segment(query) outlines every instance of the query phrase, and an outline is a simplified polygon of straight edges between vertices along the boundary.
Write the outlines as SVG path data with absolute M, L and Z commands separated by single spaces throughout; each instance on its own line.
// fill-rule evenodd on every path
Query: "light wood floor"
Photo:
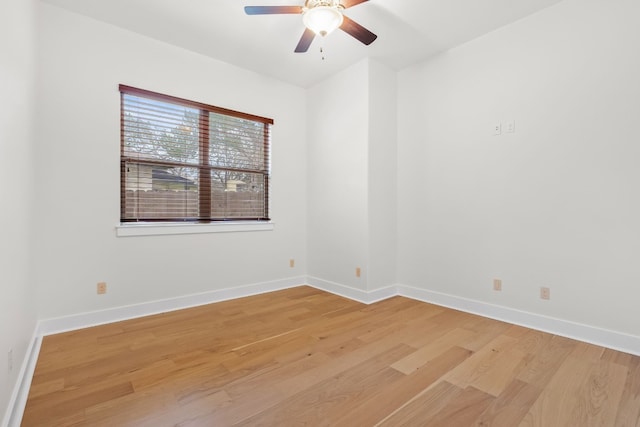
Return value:
M 24 426 L 326 426 L 543 426 L 640 426 L 640 358 L 580 342 L 400 297 L 367 306 L 307 287 L 298 288 L 46 337 L 42 346 L 23 421 Z

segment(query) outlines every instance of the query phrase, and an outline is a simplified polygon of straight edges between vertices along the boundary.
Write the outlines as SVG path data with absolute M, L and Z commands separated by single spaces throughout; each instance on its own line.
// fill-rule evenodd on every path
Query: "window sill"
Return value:
M 274 222 L 258 222 L 248 221 L 246 222 L 235 222 L 231 223 L 227 222 L 203 224 L 199 224 L 187 223 L 183 224 L 169 223 L 160 223 L 144 224 L 138 223 L 116 225 L 116 237 L 144 236 L 169 235 L 195 234 L 229 232 L 270 231 L 274 229 Z

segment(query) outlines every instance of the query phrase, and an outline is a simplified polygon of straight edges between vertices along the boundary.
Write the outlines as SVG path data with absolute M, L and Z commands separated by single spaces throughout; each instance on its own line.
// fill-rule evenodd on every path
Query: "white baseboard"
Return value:
M 55 318 L 40 320 L 39 325 L 40 334 L 44 336 L 74 330 L 146 316 L 229 300 L 244 297 L 300 286 L 305 283 L 306 276 L 300 276 L 278 280 L 218 290 L 195 294 L 131 305 Z
M 39 322 L 38 334 L 42 336 L 171 311 L 300 286 L 304 284 L 366 304 L 371 304 L 398 295 L 479 315 L 610 348 L 640 356 L 640 337 L 578 323 L 514 309 L 456 296 L 403 285 L 394 285 L 369 291 L 354 288 L 338 283 L 311 276 L 299 276 L 285 279 L 219 290 L 133 305 L 51 319 L 44 319 Z
M 399 284 L 372 291 L 365 291 L 315 277 L 308 277 L 307 282 L 310 286 L 366 304 L 374 303 L 395 296 L 401 296 L 490 318 L 573 339 L 640 356 L 640 336 L 636 336 L 570 321 L 487 303 L 480 301 Z
M 354 288 L 348 286 L 314 277 L 308 276 L 306 282 L 309 286 L 353 300 L 366 304 L 370 304 L 387 299 L 394 296 L 398 295 L 396 286 L 390 286 L 370 291 L 366 291 Z
M 38 325 L 36 327 L 28 347 L 18 375 L 17 380 L 1 425 L 3 427 L 19 427 L 21 423 L 28 396 L 29 391 L 36 365 L 40 349 L 42 338 L 38 330 Z
M 306 285 L 366 304 L 371 304 L 395 296 L 401 296 L 442 306 L 582 341 L 640 356 L 640 337 L 514 309 L 456 296 L 403 285 L 394 285 L 370 291 L 361 290 L 315 277 L 299 276 L 285 279 L 225 289 L 97 311 L 39 321 L 21 368 L 18 379 L 1 427 L 16 427 L 20 425 L 42 340 L 42 336 L 161 313 L 301 286 Z
M 523 311 L 442 293 L 397 284 L 398 295 L 486 317 L 577 340 L 640 356 L 640 336 L 631 335 L 565 320 Z

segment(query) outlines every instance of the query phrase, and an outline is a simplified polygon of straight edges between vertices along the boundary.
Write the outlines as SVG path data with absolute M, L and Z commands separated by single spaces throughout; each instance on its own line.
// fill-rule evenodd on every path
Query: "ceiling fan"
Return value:
M 325 36 L 339 28 L 364 44 L 369 46 L 378 36 L 342 14 L 344 10 L 369 0 L 305 0 L 304 6 L 245 6 L 245 13 L 249 15 L 288 14 L 302 14 L 304 24 L 306 28 L 295 50 L 296 53 L 307 52 L 316 35 Z

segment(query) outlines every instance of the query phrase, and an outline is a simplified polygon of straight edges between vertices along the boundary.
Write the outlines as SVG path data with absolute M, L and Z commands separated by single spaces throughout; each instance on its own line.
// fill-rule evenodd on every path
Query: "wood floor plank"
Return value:
M 453 347 L 414 371 L 392 383 L 385 383 L 377 386 L 376 394 L 359 402 L 354 401 L 346 413 L 332 414 L 333 425 L 348 427 L 358 425 L 373 425 L 399 411 L 413 400 L 427 390 L 449 371 L 470 357 L 473 352 L 459 347 Z
M 388 419 L 380 424 L 380 426 L 423 426 L 427 425 L 431 427 L 470 426 L 488 407 L 493 401 L 495 397 L 469 386 L 464 390 L 449 383 L 445 382 L 433 388 L 419 398 L 415 400 Z
M 88 407 L 84 412 L 85 418 L 82 424 L 94 427 L 131 426 L 143 425 L 146 420 L 164 420 L 164 424 L 175 415 L 179 415 L 178 407 L 173 396 L 165 392 L 161 389 L 155 389 L 142 393 L 146 397 L 142 400 L 139 394 L 130 394 L 126 395 Z M 163 425 L 159 421 L 154 425 Z
M 475 334 L 465 329 L 456 328 L 435 340 L 429 344 L 422 347 L 400 360 L 393 364 L 392 367 L 407 375 L 418 369 L 440 355 Z
M 470 350 L 476 352 L 485 346 L 491 341 L 501 335 L 509 336 L 504 333 L 510 328 L 508 324 L 490 319 L 483 319 L 480 321 L 475 320 L 464 325 L 464 329 L 475 333 L 460 343 L 461 346 Z
M 466 361 L 446 375 L 444 379 L 463 389 L 472 386 L 495 397 L 499 396 L 518 373 L 518 368 L 526 357 L 526 353 L 517 347 L 518 340 L 504 335 L 500 335 L 486 345 Z
M 536 386 L 517 380 L 513 380 L 509 386 L 504 390 L 480 416 L 473 424 L 478 427 L 495 426 L 517 426 L 525 416 L 530 408 L 538 398 L 543 390 Z
M 162 426 L 302 425 L 361 426 L 386 425 L 445 426 L 554 426 L 559 425 L 640 427 L 640 357 L 397 296 L 369 306 L 305 286 L 44 337 L 23 418 L 23 426 L 151 427 Z
M 612 426 L 615 420 L 628 371 L 626 367 L 616 364 L 603 361 L 593 361 L 591 348 L 580 348 L 575 354 L 585 354 L 583 350 L 587 350 L 587 358 L 582 359 L 572 355 L 568 357 L 526 415 L 520 426 L 574 425 L 579 426 Z
M 468 387 L 455 399 L 450 400 L 446 406 L 442 409 L 429 421 L 429 425 L 433 427 L 443 427 L 472 425 L 475 419 L 489 407 L 495 399 L 494 397 L 473 387 Z M 418 422 L 423 417 L 418 417 Z
M 431 421 L 440 412 L 452 401 L 459 399 L 463 392 L 463 390 L 447 382 L 442 381 L 437 384 L 407 404 L 403 406 L 376 424 L 376 427 L 417 426 L 423 426 L 427 424 L 427 420 Z
M 57 378 L 50 381 L 42 381 L 33 385 L 30 390 L 30 397 L 35 398 L 42 395 L 46 395 L 62 391 L 65 383 L 64 378 Z
M 258 421 L 267 425 L 305 424 L 314 425 L 334 425 L 333 421 L 334 413 L 341 414 L 348 410 L 351 403 L 375 394 L 377 385 L 396 381 L 402 374 L 395 370 L 386 367 L 353 381 L 348 378 L 337 377 L 319 384 L 313 388 L 265 411 L 238 425 L 243 426 L 255 425 Z
M 549 382 L 577 344 L 577 341 L 562 337 L 556 336 L 552 336 L 542 348 L 534 354 L 532 359 L 527 366 L 522 369 L 516 378 L 527 383 L 534 385 L 540 388 L 544 388 Z
M 90 390 L 84 390 L 76 389 L 57 391 L 50 395 L 43 395 L 33 399 L 31 403 L 35 407 L 30 411 L 26 412 L 22 423 L 28 425 L 33 422 L 36 426 L 41 423 L 33 420 L 41 420 L 54 419 L 58 417 L 66 418 L 70 416 L 75 417 L 80 414 L 84 414 L 87 408 L 106 402 L 108 402 L 123 396 L 135 393 L 130 382 L 119 382 L 115 384 L 94 385 Z
M 418 318 L 404 323 L 404 327 L 394 332 L 393 336 L 397 337 L 400 341 L 417 349 L 425 346 L 457 327 L 455 326 L 444 325 L 433 322 L 430 315 L 429 318 Z M 376 339 L 384 339 L 390 334 L 386 334 Z
M 288 423 L 295 424 L 327 425 L 329 418 L 329 412 L 345 403 L 350 403 L 352 397 L 375 392 L 375 384 L 389 382 L 403 375 L 398 372 L 389 368 L 390 364 L 412 351 L 412 347 L 400 344 L 392 348 L 385 349 L 371 357 L 372 353 L 363 354 L 361 359 L 357 364 L 350 368 L 337 373 L 311 386 L 297 388 L 298 392 L 284 399 L 277 404 L 260 413 L 241 421 L 236 425 L 245 426 L 255 425 L 259 423 L 265 425 L 284 425 Z M 276 387 L 283 394 L 292 389 Z
M 599 346 L 584 342 L 577 342 L 576 346 L 571 353 L 571 356 L 578 358 L 582 360 L 589 360 L 595 362 L 601 360 L 604 354 L 605 348 Z
M 422 347 L 430 342 L 435 338 L 447 332 L 450 328 L 444 327 L 430 319 L 446 310 L 429 304 L 424 304 L 424 310 L 418 312 L 411 318 L 404 321 L 397 321 L 393 313 L 389 313 L 381 324 L 369 327 L 366 332 L 357 337 L 366 342 L 372 342 L 385 337 L 391 334 L 398 334 L 403 337 L 401 341 L 416 348 Z M 389 316 L 393 316 L 394 322 L 388 322 Z
M 626 354 L 615 352 L 624 357 L 614 359 L 617 361 L 624 359 L 626 363 L 622 364 L 628 368 L 628 372 L 622 396 L 621 396 L 615 423 L 617 427 L 640 427 L 640 358 Z
M 610 349 L 605 348 L 603 354 L 602 352 L 601 360 L 609 362 L 618 364 L 629 367 L 634 363 L 635 358 L 633 355 Z

